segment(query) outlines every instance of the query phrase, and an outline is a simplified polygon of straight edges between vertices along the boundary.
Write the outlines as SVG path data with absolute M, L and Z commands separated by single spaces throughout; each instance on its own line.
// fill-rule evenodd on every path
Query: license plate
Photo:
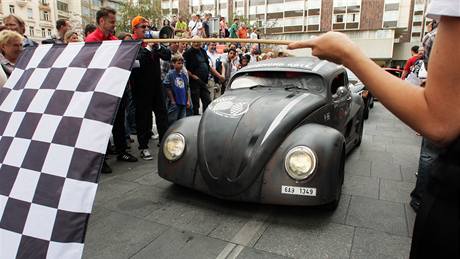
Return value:
M 281 193 L 284 194 L 296 195 L 307 196 L 316 196 L 316 188 L 301 187 L 295 186 L 288 186 L 282 185 L 281 188 Z

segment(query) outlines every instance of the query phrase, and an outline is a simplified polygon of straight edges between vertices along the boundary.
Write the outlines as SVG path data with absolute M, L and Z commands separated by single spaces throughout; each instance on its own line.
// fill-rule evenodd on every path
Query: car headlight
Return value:
M 163 152 L 167 160 L 173 161 L 178 160 L 182 155 L 185 149 L 185 139 L 183 135 L 179 133 L 173 133 L 169 135 L 168 135 L 164 142 L 163 148 Z
M 295 180 L 303 180 L 307 178 L 314 172 L 317 162 L 315 153 L 309 148 L 305 146 L 298 146 L 291 149 L 287 154 L 285 158 L 285 168 L 289 176 Z

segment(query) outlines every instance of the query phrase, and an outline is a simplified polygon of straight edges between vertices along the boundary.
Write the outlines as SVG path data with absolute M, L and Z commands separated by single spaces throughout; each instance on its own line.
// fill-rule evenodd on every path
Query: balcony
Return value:
M 57 13 L 59 17 L 63 17 L 68 18 L 70 17 L 70 13 L 66 11 L 58 10 L 57 9 Z
M 17 3 L 19 7 L 25 7 L 27 4 L 27 0 L 16 0 L 16 4 Z
M 53 27 L 53 23 L 50 21 L 41 20 L 39 23 L 39 26 L 42 27 L 51 28 Z

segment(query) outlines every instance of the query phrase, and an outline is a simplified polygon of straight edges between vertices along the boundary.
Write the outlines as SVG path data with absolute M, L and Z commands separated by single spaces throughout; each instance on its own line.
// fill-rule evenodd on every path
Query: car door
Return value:
M 347 119 L 349 115 L 352 99 L 351 92 L 348 85 L 348 80 L 346 72 L 341 72 L 336 74 L 336 75 L 332 81 L 330 88 L 332 100 L 332 119 L 334 123 L 334 127 L 343 133 L 346 138 L 347 136 Z

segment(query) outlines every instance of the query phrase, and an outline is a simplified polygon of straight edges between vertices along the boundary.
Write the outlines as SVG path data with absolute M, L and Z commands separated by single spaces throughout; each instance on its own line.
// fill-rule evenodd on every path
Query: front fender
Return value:
M 197 159 L 198 154 L 197 145 L 197 139 L 198 129 L 201 117 L 199 116 L 191 116 L 179 120 L 169 127 L 161 144 L 158 154 L 158 173 L 160 177 L 178 184 L 189 187 L 193 187 L 194 178 L 196 173 Z M 167 136 L 174 132 L 181 133 L 185 139 L 185 149 L 181 158 L 173 162 L 166 159 L 163 152 L 164 142 Z
M 345 140 L 342 134 L 333 128 L 317 124 L 308 124 L 299 127 L 292 132 L 279 147 L 265 167 L 263 175 L 263 182 L 261 190 L 261 202 L 271 204 L 300 205 L 319 205 L 329 203 L 337 198 L 342 184 L 343 175 L 341 171 L 341 160 L 345 158 L 343 151 Z M 293 179 L 287 174 L 284 164 L 286 154 L 294 147 L 301 145 L 307 146 L 315 152 L 317 159 L 317 165 L 313 174 L 305 180 L 301 181 L 297 181 Z M 285 194 L 281 193 L 281 185 L 316 188 L 316 196 L 305 196 Z

